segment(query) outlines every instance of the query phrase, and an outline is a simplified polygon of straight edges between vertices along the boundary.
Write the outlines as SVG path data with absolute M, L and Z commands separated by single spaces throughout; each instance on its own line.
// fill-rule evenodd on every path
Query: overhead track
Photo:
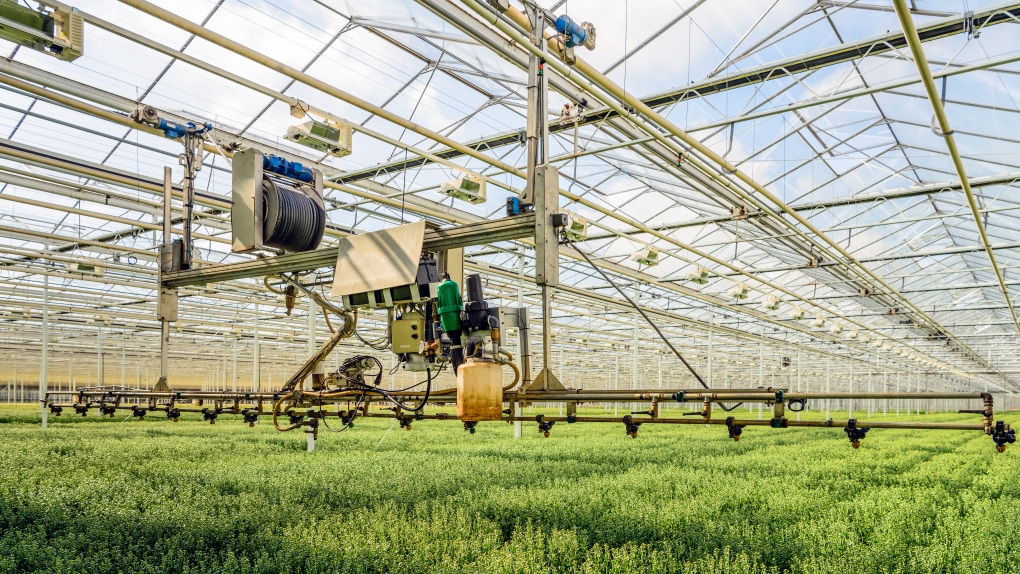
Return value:
M 915 24 L 905 0 L 893 0 L 893 4 L 913 56 L 914 62 L 923 81 L 927 95 L 939 125 L 940 136 L 944 139 L 960 181 L 961 187 L 965 194 L 984 248 L 998 282 L 1016 329 L 1020 334 L 1020 322 L 1017 317 L 1010 294 L 995 256 L 993 248 L 980 214 L 981 208 L 973 192 L 947 116 L 921 44 L 920 33 Z
M 979 364 L 991 368 L 987 361 L 894 288 L 861 263 L 844 248 L 828 237 L 779 198 L 716 153 L 604 76 L 579 57 L 575 57 L 572 67 L 562 63 L 559 58 L 534 46 L 519 29 L 530 29 L 527 16 L 512 7 L 505 14 L 515 25 L 509 24 L 486 7 L 473 0 L 461 0 L 473 11 L 508 36 L 518 45 L 546 61 L 552 67 L 593 93 L 620 114 L 628 116 L 632 123 L 684 158 L 685 162 L 711 177 L 727 190 L 738 195 L 751 206 L 757 207 L 816 247 L 824 258 L 839 260 L 842 256 L 844 268 L 863 279 L 869 290 L 878 292 L 867 283 L 874 282 L 889 294 L 901 301 L 930 328 L 932 337 L 951 339 L 965 355 Z M 779 216 L 753 194 L 745 191 L 724 173 L 735 178 L 800 223 L 811 235 Z M 550 49 L 558 54 L 563 50 L 560 40 L 549 38 Z M 689 147 L 696 155 L 667 137 L 662 129 Z M 653 231 L 655 236 L 674 243 L 672 239 Z M 705 163 L 698 157 L 705 157 L 713 166 Z M 641 230 L 648 232 L 647 226 L 639 225 Z
M 688 86 L 641 98 L 642 103 L 651 108 L 658 108 L 672 104 L 796 74 L 819 69 L 865 57 L 891 52 L 907 46 L 904 36 L 900 31 L 876 36 L 761 65 L 727 75 L 696 82 Z M 967 32 L 971 21 L 979 28 L 1020 20 L 1020 2 L 1006 2 L 985 8 L 970 15 L 958 15 L 932 21 L 919 28 L 920 38 L 925 42 Z M 412 168 L 429 163 L 426 158 L 414 158 L 404 162 L 395 162 L 339 176 L 337 182 L 348 183 L 361 179 L 376 177 L 378 174 Z M 518 143 L 518 131 L 511 131 L 466 143 L 473 149 L 493 149 Z M 616 111 L 606 107 L 588 112 L 579 119 L 579 125 L 597 124 L 621 115 Z M 447 159 L 458 157 L 463 154 L 455 149 L 436 151 L 437 156 Z M 549 129 L 551 134 L 575 129 L 572 123 L 568 125 L 550 124 Z M 433 10 L 439 11 L 438 3 L 427 0 L 420 2 Z M 786 111 L 785 106 L 769 111 L 775 113 Z M 709 127 L 719 127 L 716 123 Z M 708 129 L 708 125 L 699 128 Z

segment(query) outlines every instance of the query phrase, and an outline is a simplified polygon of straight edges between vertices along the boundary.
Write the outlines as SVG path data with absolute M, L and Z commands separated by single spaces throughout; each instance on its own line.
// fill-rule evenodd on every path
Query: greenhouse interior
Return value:
M 1020 2 L 979 4 L 968 0 L 96 0 L 0 0 L 0 426 L 11 445 L 0 451 L 0 572 L 425 572 L 1015 572 L 1020 561 L 1014 425 L 1020 421 L 1020 164 L 1020 67 Z

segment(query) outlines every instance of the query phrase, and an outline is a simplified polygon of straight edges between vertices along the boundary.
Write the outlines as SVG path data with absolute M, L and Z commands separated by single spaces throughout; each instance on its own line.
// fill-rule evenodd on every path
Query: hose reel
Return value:
M 324 232 L 326 216 L 320 193 L 317 201 L 307 190 L 312 190 L 307 186 L 292 187 L 263 174 L 263 245 L 289 252 L 298 252 L 316 249 L 321 242 Z
M 232 205 L 231 209 L 232 251 L 236 253 L 273 250 L 285 252 L 301 252 L 317 248 L 323 237 L 326 221 L 321 172 L 277 156 L 265 155 L 256 149 L 250 148 L 235 153 L 232 165 Z

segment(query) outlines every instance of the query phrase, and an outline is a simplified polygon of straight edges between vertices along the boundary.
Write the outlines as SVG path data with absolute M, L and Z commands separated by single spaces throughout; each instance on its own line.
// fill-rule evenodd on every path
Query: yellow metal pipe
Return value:
M 981 209 L 973 192 L 946 113 L 940 97 L 909 9 L 905 0 L 893 0 L 893 4 L 932 108 L 939 124 L 942 135 L 951 157 L 970 208 L 984 248 L 995 274 L 1017 330 L 1020 334 L 1020 325 L 1013 304 L 980 215 Z
M 526 174 L 515 167 L 480 153 L 475 150 L 394 114 L 287 65 L 271 58 L 144 0 L 119 0 L 126 4 L 267 67 L 412 131 L 484 162 L 496 168 L 521 178 L 526 178 Z M 762 284 L 806 304 L 821 310 L 827 315 L 836 317 L 847 323 L 866 329 L 868 327 L 834 310 L 827 309 L 777 284 L 760 277 L 649 227 L 643 223 L 589 201 L 577 195 L 561 189 L 560 194 L 572 201 L 638 229 L 659 239 Z M 355 192 L 350 187 L 343 186 L 334 188 L 366 198 L 376 200 L 382 196 Z M 648 132 L 668 145 L 675 145 L 656 131 Z M 670 254 L 688 263 L 694 262 L 675 253 Z M 621 232 L 603 227 L 614 234 L 626 237 Z M 567 68 L 561 71 L 566 77 L 571 75 Z M 400 203 L 388 198 L 393 203 L 383 202 L 391 205 Z
M 604 100 L 606 104 L 660 142 L 678 153 L 685 151 L 652 127 L 646 125 L 635 112 L 646 117 L 679 139 L 727 172 L 741 180 L 799 222 L 853 265 L 848 267 L 859 275 L 863 273 L 905 302 L 913 311 L 937 325 L 938 323 L 817 228 L 797 212 L 746 174 L 652 109 L 639 99 L 631 95 L 578 57 L 572 67 L 557 61 L 525 39 L 522 34 L 498 18 L 489 10 L 474 0 L 461 0 L 470 8 L 510 37 L 525 49 L 543 58 L 559 72 L 576 83 L 582 75 L 589 79 L 588 86 L 582 86 L 596 92 L 596 86 L 611 94 L 633 109 L 629 110 L 608 99 Z M 805 240 L 817 245 L 807 234 L 786 222 L 766 206 L 691 155 L 687 159 L 702 172 L 775 218 Z M 505 14 L 522 28 L 530 30 L 530 24 L 526 15 L 512 7 Z M 564 48 L 558 39 L 548 36 L 550 47 L 561 56 Z M 811 303 L 798 296 L 794 296 L 799 300 Z M 571 73 L 574 68 L 581 73 Z M 833 259 L 837 258 L 827 253 Z

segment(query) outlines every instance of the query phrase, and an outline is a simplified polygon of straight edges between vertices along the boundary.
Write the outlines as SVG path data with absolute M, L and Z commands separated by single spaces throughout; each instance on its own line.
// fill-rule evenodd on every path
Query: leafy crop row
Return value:
M 840 430 L 747 428 L 740 442 L 730 441 L 721 427 L 644 425 L 637 440 L 625 436 L 622 425 L 557 425 L 547 440 L 528 424 L 524 440 L 514 441 L 507 425 L 491 422 L 469 436 L 454 422 L 418 421 L 410 433 L 392 427 L 389 421 L 359 419 L 356 427 L 340 435 L 322 434 L 316 453 L 304 453 L 304 437 L 221 417 L 213 427 L 192 418 L 180 422 L 62 417 L 42 432 L 35 410 L 7 408 L 0 412 L 0 572 L 686 572 L 695 573 L 936 572 L 1003 573 L 1020 571 L 1020 487 L 1016 448 L 997 456 L 989 438 L 979 433 L 875 430 L 855 452 Z M 952 420 L 956 415 L 927 415 L 923 420 Z

